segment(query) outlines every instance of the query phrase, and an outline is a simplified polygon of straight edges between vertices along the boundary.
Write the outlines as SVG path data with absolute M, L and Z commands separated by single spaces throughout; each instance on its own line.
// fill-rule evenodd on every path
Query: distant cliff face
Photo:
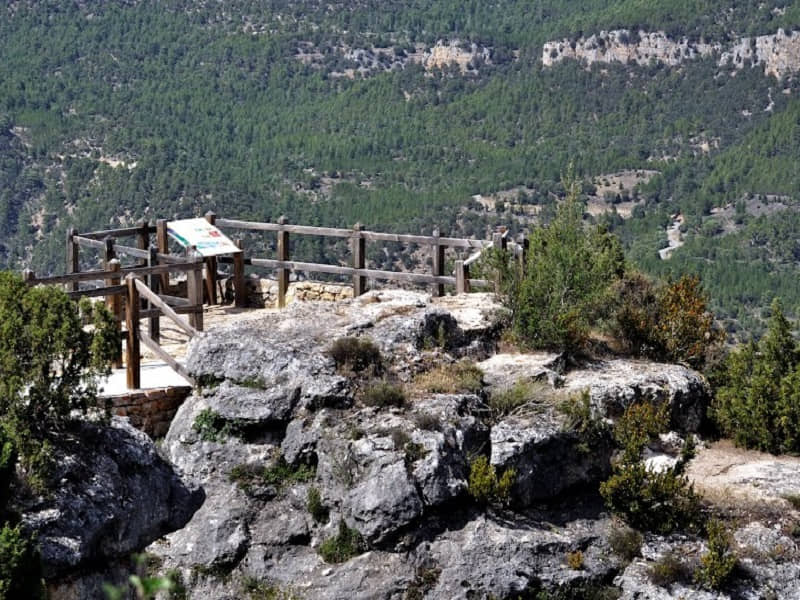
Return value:
M 700 41 L 694 42 L 687 39 L 672 40 L 663 32 L 634 32 L 624 30 L 602 31 L 589 37 L 576 40 L 566 39 L 544 43 L 542 58 L 543 66 L 550 66 L 565 59 L 585 60 L 588 64 L 618 62 L 645 65 L 654 60 L 674 67 L 686 61 L 713 55 L 719 55 L 718 65 L 723 66 L 731 65 L 741 69 L 747 64 L 763 66 L 765 74 L 779 78 L 800 70 L 800 32 L 786 32 L 781 29 L 776 34 L 742 38 L 732 44 L 727 45 L 717 42 L 712 43 Z

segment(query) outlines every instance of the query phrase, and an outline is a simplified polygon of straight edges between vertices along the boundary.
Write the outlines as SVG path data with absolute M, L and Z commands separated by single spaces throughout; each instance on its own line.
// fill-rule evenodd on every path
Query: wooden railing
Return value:
M 439 236 L 438 227 L 431 236 L 386 233 L 363 230 L 359 223 L 351 229 L 321 227 L 289 224 L 286 217 L 281 217 L 277 223 L 268 223 L 219 218 L 211 211 L 205 215 L 207 220 L 221 229 L 231 229 L 270 232 L 276 233 L 277 255 L 275 259 L 235 257 L 217 257 L 217 261 L 223 264 L 240 262 L 245 265 L 275 269 L 278 286 L 278 307 L 284 307 L 289 283 L 289 271 L 297 271 L 351 276 L 354 296 L 358 296 L 366 292 L 366 278 L 431 285 L 433 294 L 437 296 L 444 295 L 445 284 L 454 286 L 457 293 L 469 292 L 472 287 L 490 287 L 494 283 L 484 279 L 470 278 L 469 268 L 485 249 L 492 247 L 507 250 L 507 231 L 495 233 L 491 241 Z M 366 268 L 365 241 L 392 242 L 424 245 L 431 249 L 432 273 L 401 272 Z M 350 266 L 304 262 L 291 260 L 289 250 L 289 234 L 310 235 L 348 239 L 350 244 Z M 445 274 L 445 251 L 447 247 L 478 250 L 466 260 L 455 260 L 453 274 Z M 212 276 L 216 269 L 208 269 L 206 276 Z M 242 240 L 235 240 L 240 249 L 244 248 Z M 215 287 L 215 282 L 208 281 L 206 287 Z M 234 273 L 234 283 L 238 276 Z
M 230 256 L 202 257 L 189 247 L 186 256 L 170 255 L 166 219 L 157 220 L 155 226 L 142 221 L 137 226 L 81 233 L 72 228 L 66 235 L 66 275 L 38 277 L 31 271 L 25 271 L 23 276 L 28 285 L 63 284 L 72 298 L 103 296 L 126 340 L 127 383 L 129 388 L 139 388 L 141 382 L 140 347 L 141 343 L 185 378 L 191 380 L 185 368 L 160 345 L 160 317 L 166 317 L 191 338 L 203 330 L 203 295 L 210 305 L 217 302 L 217 263 L 232 264 L 236 306 L 246 305 L 245 265 L 276 270 L 278 286 L 278 307 L 285 306 L 290 270 L 351 276 L 355 297 L 366 292 L 368 278 L 430 285 L 434 295 L 442 296 L 447 285 L 454 286 L 457 293 L 469 292 L 472 287 L 491 286 L 497 282 L 470 277 L 470 268 L 487 248 L 510 250 L 524 263 L 524 245 L 507 242 L 508 231 L 496 232 L 489 241 L 441 236 L 437 227 L 431 236 L 383 233 L 363 230 L 359 223 L 350 229 L 292 225 L 282 216 L 277 224 L 219 218 L 211 211 L 204 217 L 219 228 L 276 233 L 277 258 L 245 258 L 243 240 L 235 240 L 240 251 Z M 366 268 L 365 245 L 366 241 L 417 244 L 431 248 L 431 273 L 401 272 Z M 289 234 L 349 239 L 351 266 L 304 262 L 290 259 Z M 456 260 L 452 274 L 445 274 L 445 252 L 447 248 L 475 250 L 469 258 Z M 100 269 L 81 271 L 80 248 L 94 249 L 99 252 Z M 187 290 L 185 298 L 170 295 L 170 273 L 185 273 Z M 120 244 L 117 239 L 135 237 L 135 245 Z M 80 283 L 102 282 L 101 286 L 81 289 Z M 113 366 L 122 367 L 121 346 Z M 149 318 L 147 332 L 142 330 L 139 320 Z M 127 257 L 135 262 L 123 266 L 119 257 Z M 154 233 L 155 245 L 151 247 L 151 237 Z

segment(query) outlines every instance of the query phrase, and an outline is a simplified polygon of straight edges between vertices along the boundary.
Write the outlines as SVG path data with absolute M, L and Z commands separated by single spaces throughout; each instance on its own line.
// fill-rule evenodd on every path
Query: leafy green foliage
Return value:
M 622 450 L 622 455 L 613 466 L 612 476 L 600 485 L 600 492 L 610 510 L 628 523 L 632 528 L 664 534 L 677 530 L 696 527 L 701 521 L 699 499 L 683 472 L 686 462 L 694 455 L 691 443 L 676 465 L 658 472 L 649 469 L 642 459 L 642 452 L 650 440 L 667 425 L 667 416 L 664 408 L 658 409 L 648 403 L 630 405 L 615 427 L 615 437 Z
M 702 585 L 711 589 L 717 590 L 722 588 L 732 575 L 737 563 L 737 557 L 732 553 L 730 537 L 723 524 L 718 519 L 712 519 L 707 523 L 708 545 L 708 550 L 700 559 L 701 564 L 695 572 L 695 580 Z
M 0 514 L 4 510 L 10 496 L 11 488 L 15 472 L 15 468 L 17 460 L 17 455 L 12 436 L 8 435 L 4 426 L 0 425 Z
M 511 387 L 491 393 L 488 402 L 489 407 L 492 413 L 492 418 L 496 420 L 501 418 L 509 414 L 518 408 L 533 400 L 534 396 L 533 384 L 525 379 L 519 378 Z
M 127 585 L 113 585 L 106 583 L 102 586 L 107 600 L 122 600 L 129 597 L 131 590 L 138 600 L 153 600 L 160 598 L 174 599 L 185 598 L 186 591 L 181 580 L 180 574 L 176 571 L 170 571 L 165 574 L 158 574 L 154 572 L 161 560 L 153 561 L 154 556 L 145 554 L 139 554 L 132 557 L 136 572 L 129 576 Z
M 243 597 L 249 600 L 302 600 L 301 596 L 292 590 L 271 582 L 257 579 L 253 577 L 246 577 L 242 579 L 241 585 Z
M 506 469 L 498 479 L 496 468 L 490 464 L 486 456 L 480 455 L 471 462 L 468 483 L 468 492 L 478 504 L 498 503 L 497 504 L 508 504 L 511 499 L 511 490 L 516 480 L 516 470 L 512 468 Z
M 316 471 L 313 467 L 303 464 L 295 466 L 288 464 L 281 454 L 268 466 L 264 466 L 248 464 L 234 466 L 229 475 L 229 479 L 234 482 L 246 493 L 252 493 L 257 487 L 262 485 L 273 486 L 280 491 L 295 484 L 310 481 L 314 476 Z
M 6 523 L 0 530 L 0 600 L 15 600 L 21 598 L 28 598 L 35 600 L 45 597 L 39 556 L 34 543 L 23 531 L 20 525 L 13 527 Z
M 622 250 L 616 238 L 599 228 L 585 229 L 582 220 L 583 206 L 579 199 L 579 189 L 574 181 L 564 185 L 568 188 L 568 197 L 557 207 L 555 217 L 549 225 L 535 228 L 529 238 L 530 245 L 524 275 L 505 277 L 504 291 L 512 313 L 512 331 L 521 343 L 531 348 L 547 348 L 574 353 L 584 347 L 591 329 L 598 325 L 609 302 L 610 284 L 621 276 L 623 271 Z
M 344 520 L 340 520 L 337 535 L 323 541 L 318 550 L 320 555 L 326 563 L 339 563 L 344 562 L 366 550 L 366 545 L 362 537 L 358 531 L 348 527 Z
M 192 426 L 193 431 L 198 434 L 201 440 L 213 442 L 221 442 L 231 435 L 235 432 L 235 425 L 229 420 L 224 418 L 218 413 L 209 407 L 199 412 L 196 416 Z
M 791 331 L 793 327 L 784 315 L 781 303 L 776 300 L 772 305 L 768 331 L 758 343 L 748 343 L 729 355 L 721 372 L 716 377 L 718 383 L 712 411 L 718 426 L 723 433 L 733 438 L 738 445 L 773 452 L 800 452 L 800 368 L 800 352 Z
M 120 340 L 108 311 L 102 306 L 83 303 L 79 307 L 61 290 L 54 287 L 28 287 L 19 277 L 8 272 L 0 272 L 0 413 L 5 434 L 13 443 L 31 485 L 38 489 L 43 488 L 50 461 L 50 443 L 46 437 L 65 428 L 76 414 L 84 415 L 92 408 L 101 416 L 106 414 L 97 399 L 98 377 L 109 372 L 109 361 L 115 353 Z M 82 318 L 94 323 L 93 331 L 84 330 Z
M 324 504 L 319 489 L 315 487 L 310 487 L 307 493 L 307 501 L 306 506 L 308 511 L 316 522 L 321 523 L 327 523 L 329 515 L 329 510 Z
M 591 399 L 588 389 L 579 394 L 573 395 L 559 405 L 558 409 L 567 417 L 563 426 L 564 430 L 574 433 L 580 440 L 577 447 L 578 451 L 587 455 L 602 446 L 608 447 L 609 439 L 609 427 L 599 415 L 593 413 L 591 405 Z

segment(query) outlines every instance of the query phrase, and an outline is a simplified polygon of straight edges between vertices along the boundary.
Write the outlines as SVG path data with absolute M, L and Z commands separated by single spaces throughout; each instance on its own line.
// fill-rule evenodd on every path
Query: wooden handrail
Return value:
M 138 235 L 143 232 L 143 228 L 140 224 L 140 226 L 103 230 L 85 233 L 81 234 L 82 237 L 97 240 L 101 240 L 107 237 L 129 237 Z M 148 233 L 156 233 L 156 226 L 148 226 Z
M 181 329 L 191 337 L 197 336 L 200 332 L 188 322 L 181 317 L 165 302 L 157 295 L 151 291 L 144 282 L 137 278 L 134 279 L 138 293 L 149 301 L 162 312 L 165 316 L 169 318 Z
M 138 275 L 162 274 L 176 272 L 201 271 L 203 267 L 203 263 L 192 259 L 181 258 L 181 261 L 173 264 L 157 265 L 150 267 L 122 267 L 120 271 L 100 270 L 88 271 L 62 275 L 39 277 L 34 276 L 26 282 L 32 285 L 42 284 L 49 285 L 104 280 L 114 276 L 124 276 L 129 274 Z
M 296 225 L 254 222 L 221 218 L 217 217 L 216 222 L 217 227 L 224 227 L 264 231 L 281 231 L 289 233 L 335 237 L 348 238 L 353 236 L 353 229 L 346 229 Z M 456 238 L 389 233 L 366 231 L 362 231 L 358 234 L 367 241 L 383 241 L 429 245 L 437 242 L 443 246 L 458 248 L 482 248 L 492 245 L 489 241 L 464 238 Z

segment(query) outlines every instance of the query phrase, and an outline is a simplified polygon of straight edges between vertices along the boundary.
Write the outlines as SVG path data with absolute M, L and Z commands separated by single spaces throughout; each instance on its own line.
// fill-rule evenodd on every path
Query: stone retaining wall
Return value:
M 159 388 L 133 391 L 129 393 L 109 397 L 111 404 L 111 411 L 113 415 L 128 417 L 133 426 L 143 431 L 153 438 L 163 437 L 167 432 L 173 417 L 184 400 L 191 394 L 192 388 L 188 386 L 174 386 L 176 387 Z
M 287 292 L 286 299 L 287 304 L 296 301 L 334 301 L 353 298 L 353 286 L 309 281 L 290 282 Z M 277 281 L 268 279 L 249 278 L 247 282 L 248 288 L 248 305 L 255 307 L 274 307 L 277 301 L 278 289 Z

